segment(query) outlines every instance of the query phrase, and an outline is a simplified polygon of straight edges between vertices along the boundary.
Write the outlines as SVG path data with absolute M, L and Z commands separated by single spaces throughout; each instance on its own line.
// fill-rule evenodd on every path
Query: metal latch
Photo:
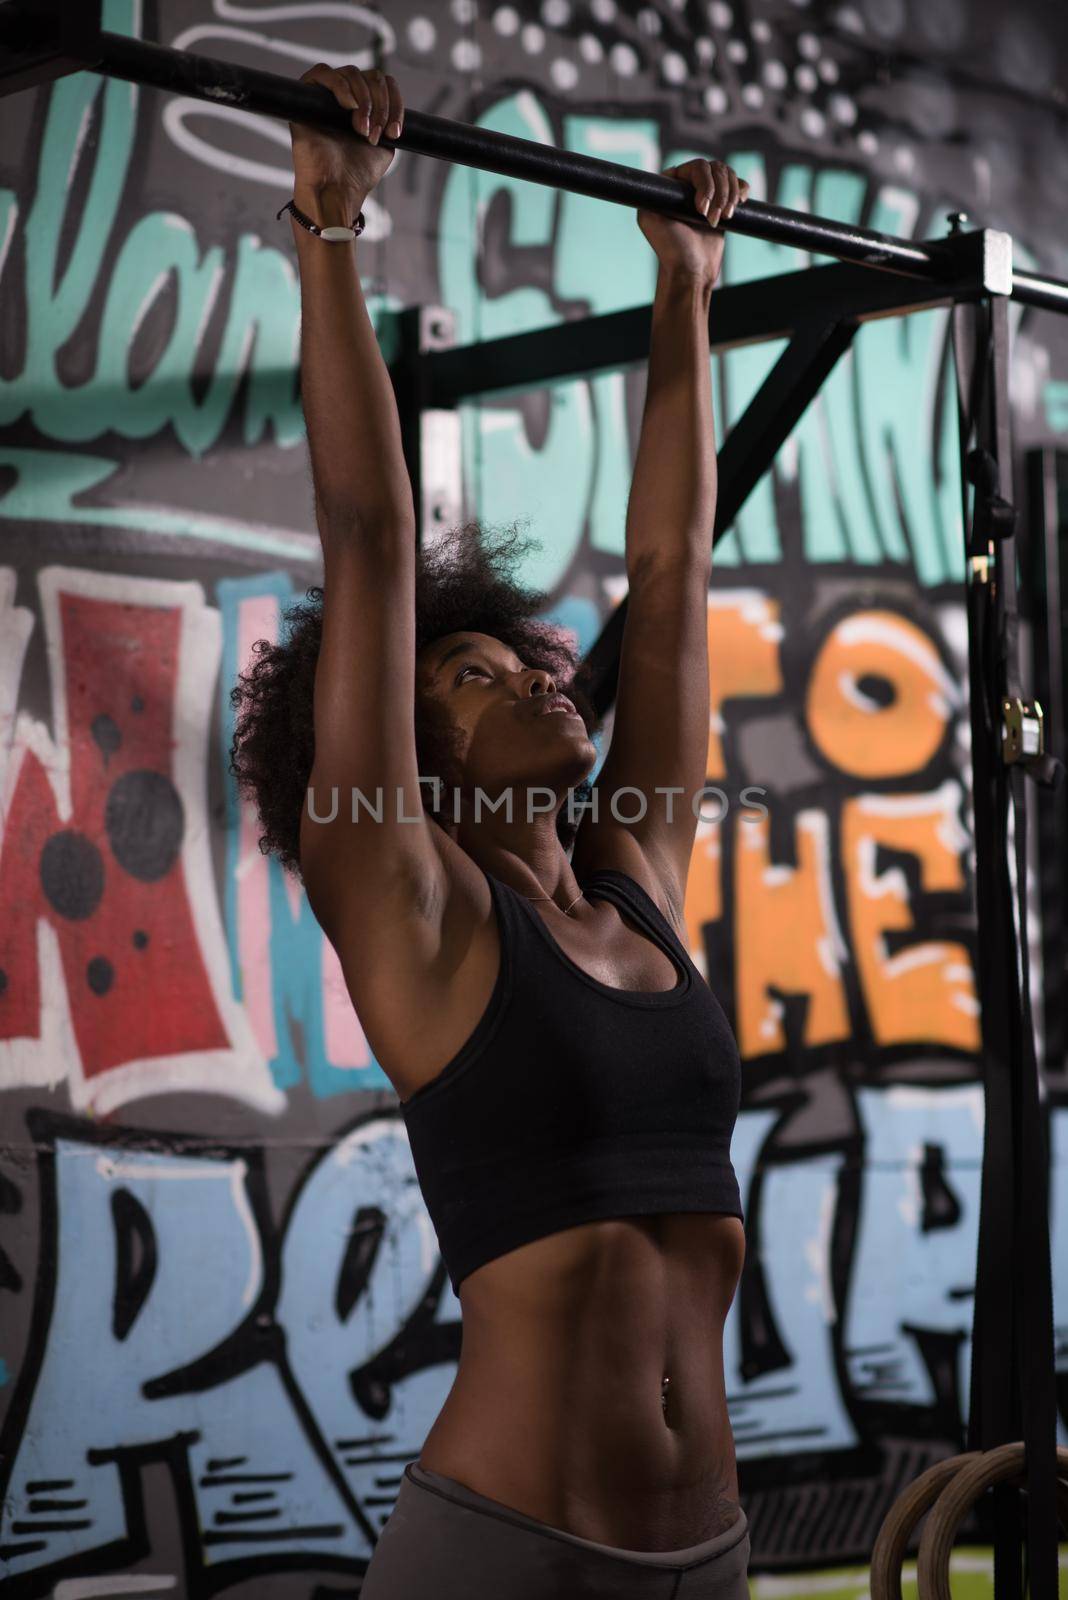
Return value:
M 1006 764 L 1029 760 L 1044 753 L 1044 725 L 1042 708 L 1038 700 L 1030 702 L 1015 698 L 1004 698 L 1002 704 L 1004 721 L 1002 753 Z

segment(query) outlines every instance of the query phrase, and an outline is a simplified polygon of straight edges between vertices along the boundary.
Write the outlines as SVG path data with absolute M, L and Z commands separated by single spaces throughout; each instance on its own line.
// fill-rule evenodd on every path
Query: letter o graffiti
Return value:
M 805 696 L 805 721 L 811 740 L 822 757 L 839 771 L 860 778 L 891 780 L 923 771 L 942 748 L 959 694 L 932 638 L 919 624 L 900 613 L 887 609 L 853 612 L 836 623 L 821 644 L 814 660 Z

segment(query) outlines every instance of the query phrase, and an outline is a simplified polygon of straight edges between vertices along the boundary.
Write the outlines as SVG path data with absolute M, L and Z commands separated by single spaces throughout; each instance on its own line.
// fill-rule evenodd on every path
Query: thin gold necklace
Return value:
M 565 915 L 569 914 L 572 908 L 577 905 L 578 901 L 584 898 L 584 893 L 580 892 L 579 896 L 574 900 L 570 904 L 567 908 L 562 908 Z M 555 904 L 551 896 L 532 897 L 533 896 L 521 895 L 529 901 L 543 900 Z

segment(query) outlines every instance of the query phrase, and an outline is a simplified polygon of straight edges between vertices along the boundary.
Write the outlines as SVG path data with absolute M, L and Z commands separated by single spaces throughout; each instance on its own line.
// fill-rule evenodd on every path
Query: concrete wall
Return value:
M 299 892 L 256 848 L 256 827 L 225 775 L 230 683 L 285 602 L 320 576 L 297 379 L 299 299 L 289 221 L 273 215 L 290 193 L 286 129 L 84 74 L 0 105 L 0 1465 L 0 1558 L 11 1595 L 350 1596 L 456 1370 L 460 1328 L 390 1090 L 345 996 L 337 963 Z M 714 713 L 707 771 L 729 798 L 763 786 L 766 820 L 701 822 L 687 906 L 692 950 L 733 1018 L 744 1061 L 744 1098 L 734 1142 L 750 1251 L 725 1338 L 728 1394 L 758 1575 L 795 1573 L 798 1593 L 865 1594 L 864 1561 L 888 1504 L 931 1460 L 960 1448 L 966 1419 L 983 1116 L 970 885 L 960 492 L 944 312 L 867 325 L 717 551 L 709 608 Z M 412 106 L 655 170 L 699 153 L 726 157 L 765 199 L 906 235 L 940 235 L 954 209 L 1015 233 L 1019 258 L 1068 277 L 1065 41 L 1047 8 L 942 0 L 836 6 L 787 0 L 618 6 L 614 1 L 366 6 L 105 2 L 107 27 L 297 76 L 318 58 L 370 66 L 378 39 Z M 656 264 L 629 211 L 400 154 L 372 204 L 361 254 L 382 339 L 400 306 L 450 306 L 461 342 L 648 301 Z M 624 511 L 645 379 L 637 370 L 463 409 L 434 481 L 491 522 L 524 516 L 543 546 L 527 571 L 585 647 L 621 593 Z M 1014 398 L 1019 449 L 1068 431 L 1068 327 L 1015 312 Z M 1068 1314 L 1065 1064 L 1050 1063 L 1054 1266 L 1062 1371 Z M 779 346 L 734 350 L 713 366 L 720 437 L 769 370 Z M 799 253 L 736 237 L 727 245 L 727 282 L 805 267 Z M 959 1552 L 965 1593 L 990 1594 L 982 1556 Z

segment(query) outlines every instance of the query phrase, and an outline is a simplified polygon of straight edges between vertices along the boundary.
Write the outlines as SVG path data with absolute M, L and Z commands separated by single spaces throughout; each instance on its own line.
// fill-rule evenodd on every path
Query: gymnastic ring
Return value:
M 926 1522 L 919 1547 L 917 1577 L 919 1600 L 952 1600 L 948 1569 L 954 1538 L 967 1512 L 986 1488 L 1002 1482 L 1022 1485 L 1026 1479 L 1025 1447 L 1021 1440 L 978 1453 L 978 1459 L 954 1458 L 959 1468 L 938 1498 Z M 1057 1503 L 1060 1520 L 1068 1525 L 1068 1448 L 1058 1447 L 1057 1452 Z
M 903 1490 L 885 1516 L 872 1549 L 869 1582 L 871 1600 L 902 1600 L 901 1573 L 909 1539 L 918 1520 L 938 1498 L 946 1485 L 964 1465 L 980 1458 L 983 1452 L 975 1451 L 936 1462 Z

